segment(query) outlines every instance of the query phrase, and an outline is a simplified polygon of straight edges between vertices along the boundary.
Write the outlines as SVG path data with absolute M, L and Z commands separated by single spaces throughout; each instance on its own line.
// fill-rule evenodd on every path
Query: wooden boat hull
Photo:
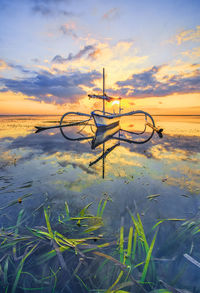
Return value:
M 97 113 L 95 111 L 91 113 L 93 114 L 92 115 L 94 119 L 95 123 L 96 126 L 99 127 L 111 128 L 117 125 L 119 125 L 120 121 L 120 117 L 113 115 L 105 115 Z

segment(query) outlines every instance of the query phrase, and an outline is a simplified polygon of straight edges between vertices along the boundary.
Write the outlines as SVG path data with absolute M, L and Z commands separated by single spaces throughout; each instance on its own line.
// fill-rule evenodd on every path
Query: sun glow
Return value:
M 117 100 L 116 100 L 112 102 L 112 105 L 116 105 L 115 104 L 119 105 L 120 102 Z

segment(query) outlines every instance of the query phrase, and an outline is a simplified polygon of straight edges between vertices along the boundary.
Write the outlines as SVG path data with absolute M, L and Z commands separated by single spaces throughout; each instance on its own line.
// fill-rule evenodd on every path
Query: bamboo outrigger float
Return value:
M 87 123 L 93 119 L 98 131 L 98 129 L 102 128 L 103 132 L 110 128 L 116 127 L 116 126 L 120 125 L 120 121 L 121 117 L 125 117 L 137 115 L 145 115 L 145 121 L 144 130 L 141 132 L 133 132 L 124 130 L 126 133 L 131 134 L 142 135 L 146 130 L 146 126 L 150 127 L 152 131 L 149 138 L 145 142 L 149 140 L 153 135 L 155 131 L 161 139 L 163 137 L 162 133 L 163 129 L 156 128 L 153 117 L 148 113 L 141 110 L 133 111 L 125 113 L 121 113 L 121 98 L 115 98 L 108 96 L 105 92 L 105 71 L 103 68 L 103 90 L 102 95 L 89 94 L 88 97 L 90 98 L 101 99 L 103 102 L 103 110 L 94 110 L 89 114 L 78 112 L 67 112 L 61 117 L 60 124 L 58 125 L 47 127 L 42 127 L 36 126 L 36 133 L 49 129 L 60 128 L 60 130 L 65 127 L 75 126 Z M 105 102 L 110 102 L 113 101 L 119 101 L 119 109 L 118 113 L 110 113 L 105 111 Z M 74 115 L 84 117 L 88 117 L 79 121 L 74 121 L 66 124 L 63 119 L 69 115 Z M 127 141 L 131 143 L 144 143 L 133 140 L 129 140 L 121 138 L 121 140 Z M 146 120 L 149 118 L 150 122 Z

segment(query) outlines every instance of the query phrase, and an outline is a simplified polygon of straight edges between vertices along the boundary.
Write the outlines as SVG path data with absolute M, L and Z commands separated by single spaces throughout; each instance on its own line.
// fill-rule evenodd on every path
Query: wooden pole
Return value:
M 102 177 L 104 180 L 105 176 L 105 157 L 103 156 L 102 165 Z M 104 156 L 105 152 L 105 143 L 103 143 L 103 154 Z
M 103 95 L 104 97 L 105 91 L 105 70 L 103 67 Z M 103 97 L 103 114 L 105 115 L 105 100 Z

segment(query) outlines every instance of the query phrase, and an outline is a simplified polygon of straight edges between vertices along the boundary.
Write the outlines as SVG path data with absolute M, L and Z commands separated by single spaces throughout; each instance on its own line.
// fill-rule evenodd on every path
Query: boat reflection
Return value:
M 101 128 L 101 127 L 96 130 L 95 136 L 92 141 L 91 148 L 94 149 L 99 146 L 102 145 L 103 145 L 103 150 L 101 155 L 89 164 L 90 168 L 92 166 L 101 160 L 102 160 L 102 177 L 104 180 L 105 176 L 105 162 L 106 156 L 112 152 L 117 146 L 120 146 L 120 140 L 119 142 L 120 134 L 120 129 L 119 125 L 116 125 L 116 126 L 109 129 Z M 118 139 L 118 142 L 111 147 L 105 149 L 106 143 L 106 141 L 113 139 Z M 114 136 L 117 134 L 118 134 L 118 138 Z
M 94 134 L 95 135 L 89 136 L 91 135 L 87 136 L 87 134 L 83 133 L 83 129 L 79 130 L 79 128 L 76 133 L 79 136 L 75 137 L 70 137 L 70 136 L 69 132 L 68 135 L 61 126 L 60 131 L 64 138 L 71 141 L 77 141 L 81 142 L 84 141 L 88 141 L 91 146 L 92 151 L 100 146 L 102 146 L 102 153 L 96 158 L 91 162 L 89 163 L 89 167 L 93 166 L 94 165 L 101 160 L 102 160 L 102 178 L 105 178 L 105 162 L 106 158 L 116 147 L 120 146 L 120 142 L 125 142 L 129 143 L 142 144 L 146 143 L 153 137 L 154 131 L 151 132 L 147 134 L 146 134 L 142 139 L 141 134 L 146 133 L 146 129 L 144 129 L 144 131 L 137 132 L 133 132 L 121 129 L 119 124 L 118 124 L 109 128 L 101 127 L 97 127 L 95 132 L 91 129 Z M 113 145 L 107 148 L 106 147 L 106 143 L 111 140 L 115 142 L 114 143 Z
M 92 140 L 91 148 L 94 149 L 100 145 L 104 143 L 110 139 L 113 138 L 115 139 L 114 135 L 118 133 L 119 134 L 118 136 L 120 137 L 120 127 L 118 123 L 117 125 L 111 128 L 107 129 L 106 129 L 103 127 L 98 127 L 95 134 L 94 138 Z

